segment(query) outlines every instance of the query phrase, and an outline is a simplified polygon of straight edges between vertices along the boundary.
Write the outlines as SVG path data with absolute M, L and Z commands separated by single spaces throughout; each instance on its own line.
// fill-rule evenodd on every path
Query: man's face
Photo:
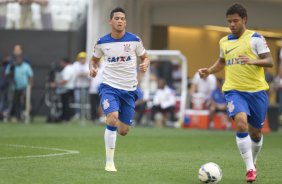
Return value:
M 164 89 L 164 88 L 166 84 L 164 80 L 160 79 L 158 82 L 158 86 L 160 89 Z
M 81 64 L 85 64 L 86 63 L 86 59 L 84 58 L 80 58 L 79 61 Z
M 15 56 L 21 56 L 22 54 L 22 49 L 20 45 L 16 45 L 14 48 L 13 52 Z
M 242 31 L 245 27 L 247 18 L 246 17 L 242 18 L 236 13 L 237 14 L 227 15 L 227 20 L 229 25 L 230 31 L 231 29 L 232 34 L 237 35 L 241 33 L 242 33 Z
M 112 28 L 114 31 L 121 32 L 125 30 L 126 25 L 126 21 L 125 14 L 121 12 L 116 12 L 113 17 L 109 22 L 109 23 L 112 27 Z

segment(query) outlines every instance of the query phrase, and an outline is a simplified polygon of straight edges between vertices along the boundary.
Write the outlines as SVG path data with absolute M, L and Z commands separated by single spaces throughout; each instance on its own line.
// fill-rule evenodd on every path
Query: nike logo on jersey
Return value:
M 237 46 L 233 48 L 225 51 L 225 54 L 228 54 L 229 53 L 238 47 L 240 46 Z

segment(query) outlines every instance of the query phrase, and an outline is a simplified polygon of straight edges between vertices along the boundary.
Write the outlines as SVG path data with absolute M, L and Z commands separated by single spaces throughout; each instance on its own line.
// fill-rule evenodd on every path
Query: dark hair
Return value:
M 231 8 L 230 6 L 226 12 L 226 16 L 230 15 L 237 14 L 242 18 L 246 18 L 245 17 L 247 18 L 247 11 L 242 5 L 238 4 L 235 4 L 231 6 Z
M 65 58 L 67 57 L 61 59 L 61 61 L 62 61 L 69 64 L 70 63 L 71 63 L 69 59 L 70 58 Z
M 117 7 L 111 11 L 110 15 L 110 19 L 112 19 L 114 15 L 114 13 L 121 12 L 125 14 L 126 14 L 123 8 L 119 7 Z

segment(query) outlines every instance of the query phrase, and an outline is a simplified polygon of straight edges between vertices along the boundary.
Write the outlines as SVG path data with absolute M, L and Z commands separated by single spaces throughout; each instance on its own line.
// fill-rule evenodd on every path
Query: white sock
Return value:
M 248 133 L 237 133 L 236 139 L 237 145 L 239 149 L 241 155 L 244 161 L 246 166 L 246 170 L 248 171 L 252 169 L 252 170 L 256 170 L 255 169 L 253 161 L 252 150 L 252 145 L 250 135 L 249 137 Z
M 106 163 L 113 163 L 114 161 L 114 156 L 115 148 L 117 133 L 117 127 L 113 127 L 108 125 L 105 130 L 104 138 L 105 142 L 106 154 Z
M 252 140 L 252 152 L 254 164 L 256 164 L 257 158 L 258 155 L 262 147 L 263 141 L 263 136 L 261 136 L 261 138 L 259 142 L 254 142 L 254 140 Z

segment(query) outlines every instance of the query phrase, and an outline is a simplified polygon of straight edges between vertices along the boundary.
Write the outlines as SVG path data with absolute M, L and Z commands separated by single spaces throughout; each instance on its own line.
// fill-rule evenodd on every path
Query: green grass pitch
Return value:
M 104 171 L 104 143 L 103 138 L 104 130 L 104 126 L 93 125 L 89 123 L 85 126 L 80 126 L 78 122 L 67 124 L 47 124 L 40 122 L 34 122 L 28 125 L 20 124 L 6 124 L 0 123 L 0 184 L 89 184 L 106 184 L 110 183 L 121 184 L 195 184 L 199 183 L 197 176 L 198 170 L 202 164 L 212 161 L 219 164 L 223 172 L 222 184 L 238 184 L 245 183 L 245 169 L 243 163 L 236 146 L 234 132 L 189 130 L 185 129 L 161 129 L 133 127 L 128 136 L 124 137 L 118 136 L 115 158 L 115 162 L 118 172 L 116 173 L 109 173 Z M 259 158 L 257 166 L 258 172 L 258 178 L 256 183 L 263 184 L 277 184 L 282 183 L 281 173 L 282 169 L 282 131 L 265 135 L 264 140 L 264 146 Z M 42 149 L 45 148 L 57 148 L 67 150 L 76 150 L 80 152 L 79 154 L 70 154 L 46 157 L 46 155 L 64 153 L 64 151 L 60 150 Z M 32 158 L 37 155 L 43 155 L 42 157 Z M 27 147 L 15 146 L 11 145 L 24 145 Z M 25 156 L 31 156 L 29 159 Z M 44 147 L 41 149 L 36 147 Z

